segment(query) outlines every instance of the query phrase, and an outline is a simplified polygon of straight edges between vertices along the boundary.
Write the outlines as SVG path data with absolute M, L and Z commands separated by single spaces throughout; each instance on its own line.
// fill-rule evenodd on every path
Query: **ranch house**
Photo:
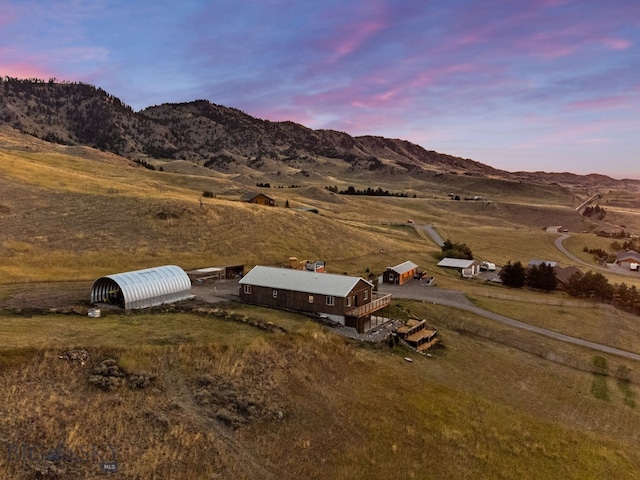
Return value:
M 355 328 L 359 333 L 363 333 L 371 323 L 372 314 L 380 311 L 391 304 L 391 295 L 379 295 L 373 291 L 373 284 L 362 278 L 350 276 L 273 267 L 256 266 L 240 280 L 240 297 L 243 302 L 253 304 L 315 314 L 321 317 L 329 319 L 342 325 Z

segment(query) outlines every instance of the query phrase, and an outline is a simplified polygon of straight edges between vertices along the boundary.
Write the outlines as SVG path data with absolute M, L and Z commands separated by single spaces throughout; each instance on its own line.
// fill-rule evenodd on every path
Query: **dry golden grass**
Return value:
M 100 319 L 64 317 L 3 318 L 12 326 L 3 343 L 26 338 L 27 331 L 41 331 L 31 347 L 0 349 L 1 404 L 0 432 L 11 456 L 0 458 L 0 475 L 4 478 L 33 478 L 36 462 L 19 460 L 17 447 L 37 446 L 32 452 L 45 454 L 63 444 L 69 456 L 56 464 L 64 470 L 58 478 L 101 478 L 92 447 L 108 461 L 113 447 L 119 466 L 118 478 L 328 478 L 422 478 L 427 469 L 431 477 L 448 478 L 633 478 L 640 459 L 637 447 L 640 418 L 637 411 L 625 405 L 614 381 L 609 379 L 610 401 L 597 400 L 590 392 L 591 375 L 453 330 L 455 323 L 479 320 L 470 315 L 459 316 L 442 308 L 408 301 L 401 307 L 430 316 L 448 347 L 434 352 L 433 358 L 417 357 L 403 349 L 369 348 L 352 344 L 291 313 L 285 321 L 304 324 L 294 335 L 270 334 L 218 318 L 187 315 L 114 315 Z M 87 383 L 91 368 L 104 358 L 115 358 L 128 372 L 146 371 L 158 376 L 149 388 L 134 391 L 122 386 L 105 393 Z M 227 410 L 244 402 L 254 402 L 256 414 L 234 429 L 221 420 L 219 400 L 205 383 L 212 381 L 216 392 L 225 392 Z M 92 357 L 85 366 L 58 359 L 67 346 L 86 347 Z M 60 331 L 57 345 L 40 343 L 50 331 Z M 74 459 L 70 453 L 87 452 L 88 460 Z M 407 354 L 415 358 L 412 365 L 402 360 Z
M 439 332 L 446 348 L 434 351 L 429 359 L 400 348 L 374 347 L 352 343 L 297 315 L 245 306 L 232 307 L 237 318 L 249 317 L 283 326 L 289 333 L 271 333 L 219 316 L 184 314 L 111 314 L 99 319 L 68 315 L 1 316 L 0 342 L 0 441 L 8 456 L 0 456 L 0 478 L 34 478 L 38 465 L 20 454 L 31 445 L 44 454 L 62 444 L 71 452 L 88 452 L 87 461 L 72 457 L 58 463 L 60 479 L 103 478 L 91 449 L 110 460 L 108 445 L 116 446 L 121 479 L 258 478 L 533 478 L 637 478 L 640 470 L 640 414 L 634 406 L 638 387 L 580 370 L 592 368 L 594 352 L 513 329 L 473 315 L 430 304 L 396 300 L 393 315 L 425 317 Z M 533 258 L 561 259 L 544 227 L 553 224 L 581 226 L 581 219 L 572 211 L 579 199 L 564 188 L 492 181 L 459 175 L 421 181 L 403 175 L 389 181 L 389 191 L 416 191 L 418 198 L 375 198 L 334 196 L 320 185 L 265 191 L 283 205 L 288 199 L 293 209 L 252 206 L 237 201 L 246 185 L 255 185 L 255 179 L 225 175 L 199 176 L 148 171 L 99 153 L 35 143 L 27 149 L 3 147 L 0 141 L 0 186 L 5 194 L 0 200 L 0 282 L 91 280 L 105 274 L 168 263 L 188 268 L 229 264 L 285 264 L 288 257 L 327 261 L 329 271 L 365 275 L 410 259 L 438 277 L 438 285 L 465 290 L 492 309 L 545 325 L 556 316 L 554 326 L 597 340 L 599 327 L 607 329 L 607 339 L 632 349 L 638 337 L 633 318 L 603 310 L 540 306 L 542 299 L 567 297 L 514 291 L 463 280 L 434 266 L 437 248 L 404 222 L 433 223 L 445 238 L 467 243 L 477 256 L 500 263 Z M 156 379 L 145 389 L 132 390 L 123 385 L 105 393 L 88 382 L 93 367 L 111 357 L 128 373 L 148 372 Z M 85 367 L 58 358 L 70 348 L 87 348 L 91 358 Z M 611 375 L 627 368 L 636 379 L 638 365 L 603 354 Z M 446 199 L 447 191 L 482 194 L 492 202 L 455 202 Z M 295 210 L 301 204 L 319 208 L 319 216 Z M 499 302 L 489 299 L 495 292 L 519 297 Z M 200 199 L 204 190 L 216 192 L 217 199 Z M 0 295 L 13 296 L 10 285 Z
M 597 303 L 590 304 L 585 301 L 583 307 L 576 306 L 577 302 L 573 301 L 566 306 L 547 305 L 531 297 L 531 308 L 527 308 L 526 302 L 473 296 L 474 303 L 480 307 L 520 321 L 591 341 L 634 352 L 640 351 L 640 326 L 637 316 Z

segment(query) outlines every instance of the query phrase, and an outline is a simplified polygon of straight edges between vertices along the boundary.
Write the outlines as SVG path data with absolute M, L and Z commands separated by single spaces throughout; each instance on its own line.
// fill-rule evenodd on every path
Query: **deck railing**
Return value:
M 355 317 L 359 318 L 372 313 L 385 307 L 391 304 L 391 299 L 392 295 L 388 294 L 380 296 L 375 295 L 371 302 L 364 305 L 347 310 L 345 313 L 346 316 Z

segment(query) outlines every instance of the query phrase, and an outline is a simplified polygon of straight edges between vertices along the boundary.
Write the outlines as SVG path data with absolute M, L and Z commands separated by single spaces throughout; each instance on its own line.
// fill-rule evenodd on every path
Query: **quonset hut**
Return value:
M 115 274 L 99 278 L 93 284 L 91 292 L 91 300 L 92 304 L 103 303 L 117 305 L 126 309 L 141 309 L 179 301 L 192 297 L 190 280 L 186 272 L 176 265 L 169 265 Z

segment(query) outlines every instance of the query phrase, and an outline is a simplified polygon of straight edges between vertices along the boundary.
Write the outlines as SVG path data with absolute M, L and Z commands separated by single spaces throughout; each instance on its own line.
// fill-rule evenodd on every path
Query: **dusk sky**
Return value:
M 506 170 L 602 173 L 618 178 L 640 178 L 640 0 L 326 0 L 322 1 L 288 0 L 0 0 L 0 76 L 80 81 L 101 87 L 137 110 L 156 104 L 206 99 L 270 121 L 291 120 L 313 128 L 335 129 L 354 135 L 372 134 L 412 141 L 428 149 L 472 159 Z

